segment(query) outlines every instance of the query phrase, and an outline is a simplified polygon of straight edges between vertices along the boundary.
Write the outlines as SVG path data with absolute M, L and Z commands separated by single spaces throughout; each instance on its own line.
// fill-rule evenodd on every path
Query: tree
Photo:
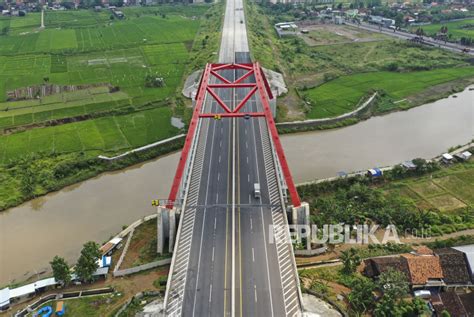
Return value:
M 357 268 L 360 264 L 361 263 L 361 259 L 356 249 L 355 248 L 351 248 L 351 249 L 344 251 L 341 252 L 341 254 L 340 258 L 343 263 L 343 272 L 346 274 L 350 274 L 354 273 Z
M 92 241 L 88 241 L 90 242 L 85 243 L 81 252 L 81 255 L 76 265 L 75 271 L 79 279 L 85 282 L 92 282 L 93 278 L 93 273 L 97 270 L 98 266 L 97 260 L 100 258 L 101 254 L 98 244 Z
M 401 299 L 408 294 L 409 290 L 407 277 L 400 271 L 395 270 L 391 268 L 379 275 L 378 284 L 379 288 L 383 291 L 383 296 L 388 298 L 394 301 Z
M 451 317 L 451 315 L 448 311 L 444 310 L 441 312 L 441 317 Z
M 403 25 L 404 19 L 403 14 L 399 13 L 395 18 L 395 25 L 396 29 L 401 29 L 402 25 Z
M 65 285 L 69 284 L 69 283 L 71 279 L 70 273 L 70 269 L 68 264 L 65 260 L 64 258 L 57 256 L 56 255 L 50 263 L 53 273 L 53 275 L 56 280 L 56 281 L 61 282 Z
M 375 288 L 375 284 L 370 279 L 366 278 L 362 278 L 356 282 L 353 286 L 351 291 L 348 296 L 348 300 L 351 305 L 352 310 L 360 314 L 362 314 L 372 308 L 374 303 L 374 297 L 373 292 Z

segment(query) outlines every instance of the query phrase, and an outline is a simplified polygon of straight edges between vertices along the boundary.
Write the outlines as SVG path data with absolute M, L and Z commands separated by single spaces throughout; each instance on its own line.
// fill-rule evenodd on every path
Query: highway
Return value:
M 286 224 L 285 208 L 277 178 L 272 147 L 265 118 L 224 118 L 220 120 L 201 119 L 197 132 L 198 140 L 193 156 L 190 181 L 185 196 L 174 254 L 167 294 L 165 313 L 169 316 L 295 316 L 301 312 L 298 279 L 291 244 L 270 243 L 271 225 L 275 224 L 282 225 Z M 250 63 L 250 59 L 242 0 L 228 0 L 226 5 L 219 59 L 219 63 Z M 250 89 L 218 89 L 217 94 L 231 109 L 243 99 Z M 223 110 L 208 94 L 202 113 L 217 113 Z M 254 96 L 240 112 L 263 111 L 258 99 Z M 243 75 L 242 70 L 226 70 L 218 73 L 231 81 Z M 256 199 L 253 194 L 254 183 L 260 183 L 262 193 L 260 199 Z M 246 82 L 255 82 L 255 78 L 249 77 Z
M 407 40 L 412 39 L 418 36 L 415 34 L 409 33 L 399 30 L 395 32 L 391 29 L 383 27 L 381 27 L 371 24 L 363 22 L 359 25 L 360 24 L 353 23 L 346 21 L 346 24 L 354 27 L 364 29 L 373 32 L 381 33 L 390 36 L 395 37 L 402 40 Z M 429 44 L 430 46 L 442 48 L 451 51 L 459 53 L 463 52 L 466 47 L 455 43 L 446 42 L 439 40 L 437 40 L 427 36 L 424 36 L 423 39 L 425 44 Z M 474 51 L 472 49 L 465 54 L 474 55 Z

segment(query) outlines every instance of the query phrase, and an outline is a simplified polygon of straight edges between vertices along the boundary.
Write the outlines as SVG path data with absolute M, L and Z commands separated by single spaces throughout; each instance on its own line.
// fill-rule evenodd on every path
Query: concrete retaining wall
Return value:
M 374 93 L 373 95 L 360 106 L 352 112 L 346 113 L 337 117 L 331 118 L 314 119 L 299 121 L 276 123 L 277 128 L 294 128 L 311 127 L 315 127 L 323 125 L 332 124 L 342 121 L 346 119 L 353 118 L 364 112 L 373 102 L 378 93 Z
M 113 276 L 116 277 L 128 275 L 132 274 L 151 269 L 157 267 L 166 265 L 170 264 L 172 259 L 168 258 L 169 259 L 165 259 L 153 262 L 138 266 L 126 269 L 115 271 L 113 272 Z
M 143 146 L 126 152 L 119 155 L 113 157 L 109 157 L 101 155 L 98 156 L 99 159 L 102 159 L 108 161 L 114 161 L 125 157 L 133 153 L 135 153 L 150 149 L 156 147 L 160 145 L 164 145 L 171 142 L 185 137 L 187 135 L 183 134 L 178 134 L 180 135 L 163 140 Z

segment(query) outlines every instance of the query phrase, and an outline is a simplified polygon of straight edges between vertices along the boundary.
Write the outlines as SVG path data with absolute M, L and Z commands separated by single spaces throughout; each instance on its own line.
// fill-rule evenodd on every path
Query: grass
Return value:
M 291 93 L 280 99 L 279 106 L 288 109 L 287 115 L 279 116 L 281 121 L 333 117 L 354 110 L 361 99 L 374 89 L 385 89 L 389 96 L 380 101 L 374 113 L 405 109 L 409 107 L 444 97 L 448 92 L 426 93 L 433 85 L 449 83 L 459 85 L 458 90 L 468 85 L 467 80 L 457 83 L 458 78 L 474 78 L 472 63 L 466 56 L 442 50 L 381 37 L 374 42 L 359 41 L 334 45 L 324 45 L 310 46 L 300 37 L 288 37 L 278 38 L 271 23 L 283 18 L 269 9 L 252 2 L 246 2 L 246 14 L 248 18 L 248 30 L 253 59 L 260 61 L 263 66 L 283 73 L 290 91 L 296 88 L 301 92 L 297 98 Z M 333 44 L 348 40 L 337 33 L 349 35 L 360 38 L 366 35 L 351 27 L 330 25 L 321 32 L 312 32 L 307 36 L 316 38 L 316 42 Z M 411 104 L 407 102 L 393 103 L 408 96 L 417 101 Z
M 395 181 L 384 187 L 386 193 L 392 195 L 399 195 L 415 202 L 419 208 L 429 210 L 436 210 L 440 212 L 454 212 L 467 207 L 474 208 L 474 194 L 472 190 L 472 185 L 474 182 L 474 163 L 459 164 L 449 168 L 445 168 L 429 176 L 415 178 L 411 178 L 400 181 Z
M 157 243 L 157 228 L 156 219 L 152 219 L 142 224 L 136 228 L 133 235 L 126 255 L 122 264 L 121 269 L 137 266 L 171 257 L 171 254 L 158 255 L 156 251 Z
M 64 300 L 65 310 L 65 316 L 107 316 L 111 315 L 112 310 L 116 309 L 116 305 L 120 298 L 120 297 L 113 295 L 107 295 L 105 296 L 99 296 L 87 297 L 75 299 Z M 51 306 L 53 309 L 53 315 L 56 308 L 56 301 L 53 301 L 39 307 L 38 310 L 46 306 Z
M 167 108 L 157 108 L 119 116 L 114 116 L 57 126 L 31 130 L 0 137 L 0 162 L 5 163 L 19 159 L 23 156 L 41 152 L 45 154 L 56 154 L 76 152 L 89 152 L 93 151 L 112 152 L 134 148 L 166 138 L 176 134 L 179 130 L 171 126 L 171 110 Z
M 357 107 L 359 100 L 372 90 L 384 90 L 392 100 L 397 101 L 435 85 L 466 77 L 472 77 L 474 70 L 471 66 L 464 68 L 436 69 L 436 70 L 406 73 L 386 72 L 376 72 L 364 73 L 346 76 L 341 77 L 314 88 L 308 90 L 304 92 L 305 98 L 311 102 L 312 106 L 310 110 L 307 114 L 308 118 L 319 118 L 334 117 L 352 111 Z
M 470 38 L 474 38 L 474 19 L 467 19 L 465 20 L 455 21 L 440 23 L 435 23 L 421 26 L 425 33 L 429 35 L 436 35 L 440 30 L 442 26 L 448 26 L 448 36 L 451 36 L 452 39 L 457 40 L 461 39 L 463 37 Z M 418 27 L 412 27 L 409 31 L 415 32 Z
M 0 17 L 0 31 L 7 31 L 0 40 L 0 211 L 22 202 L 94 176 L 102 172 L 119 169 L 179 149 L 183 143 L 181 139 L 131 156 L 108 165 L 96 157 L 100 154 L 112 155 L 175 135 L 180 131 L 170 125 L 170 116 L 175 115 L 188 119 L 191 112 L 179 95 L 186 74 L 203 67 L 204 63 L 216 61 L 222 22 L 223 2 L 212 5 L 161 5 L 154 7 L 124 8 L 125 20 L 110 20 L 110 11 L 94 12 L 90 10 L 46 11 L 46 30 L 38 30 L 39 14 L 29 14 L 24 19 L 17 17 Z M 29 88 L 39 88 L 45 83 L 58 86 L 83 85 L 82 89 L 27 100 L 7 101 L 7 91 Z M 164 77 L 165 87 L 145 88 L 145 77 L 150 74 Z M 31 186 L 26 186 L 22 173 L 31 170 L 34 175 Z M 119 87 L 117 91 L 108 87 Z

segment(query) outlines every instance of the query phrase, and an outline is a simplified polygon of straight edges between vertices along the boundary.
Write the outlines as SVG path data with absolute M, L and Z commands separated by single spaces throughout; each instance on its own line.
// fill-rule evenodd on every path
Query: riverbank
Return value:
M 90 240 L 105 242 L 124 225 L 155 212 L 151 200 L 167 198 L 181 152 L 170 154 L 119 170 L 103 173 L 86 181 L 65 188 L 0 213 L 1 233 L 6 237 L 16 237 L 0 244 L 0 254 L 4 255 L 2 265 L 2 273 L 0 284 L 6 284 L 16 279 L 23 280 L 49 267 L 48 261 L 57 254 L 62 254 L 69 261 L 74 261 L 83 244 Z M 415 157 L 433 158 L 453 146 L 466 143 L 472 140 L 472 90 L 457 94 L 459 98 L 449 98 L 401 112 L 397 112 L 384 116 L 374 117 L 354 125 L 340 129 L 283 135 L 281 140 L 295 183 L 336 176 L 339 171 L 352 172 L 380 166 L 393 165 Z M 51 235 L 35 234 L 38 230 L 53 230 Z
M 472 74 L 472 62 L 467 56 L 438 49 L 415 45 L 345 25 L 323 24 L 316 21 L 300 21 L 301 27 L 307 29 L 310 33 L 278 38 L 275 33 L 272 24 L 286 18 L 276 6 L 248 3 L 246 9 L 249 13 L 249 36 L 254 59 L 259 60 L 263 66 L 283 73 L 289 89 L 289 93 L 278 101 L 277 122 L 287 122 L 336 117 L 354 110 L 363 97 L 372 94 L 376 89 L 380 94 L 379 102 L 362 116 L 349 120 L 341 120 L 337 123 L 296 126 L 291 129 L 282 129 L 282 132 L 292 132 L 339 127 L 356 123 L 371 116 L 410 108 L 445 97 L 449 93 L 458 92 L 474 82 Z M 323 38 L 332 39 L 341 39 L 342 43 L 337 45 L 329 43 L 314 46 L 310 45 L 311 40 Z M 262 30 L 261 23 L 269 27 Z M 311 29 L 318 26 L 316 31 Z
M 363 174 L 356 174 L 327 181 L 317 182 L 299 186 L 298 190 L 302 200 L 309 203 L 311 209 L 310 213 L 312 222 L 319 226 L 330 223 L 343 223 L 351 225 L 359 223 L 375 223 L 383 227 L 394 224 L 399 232 L 406 233 L 424 232 L 432 236 L 437 236 L 474 228 L 474 195 L 470 189 L 474 183 L 474 162 L 458 162 L 447 165 L 443 163 L 438 159 L 429 161 L 421 159 L 413 160 L 414 168 L 408 169 L 399 165 L 384 170 L 382 176 L 371 178 Z M 464 148 L 473 151 L 472 145 Z

